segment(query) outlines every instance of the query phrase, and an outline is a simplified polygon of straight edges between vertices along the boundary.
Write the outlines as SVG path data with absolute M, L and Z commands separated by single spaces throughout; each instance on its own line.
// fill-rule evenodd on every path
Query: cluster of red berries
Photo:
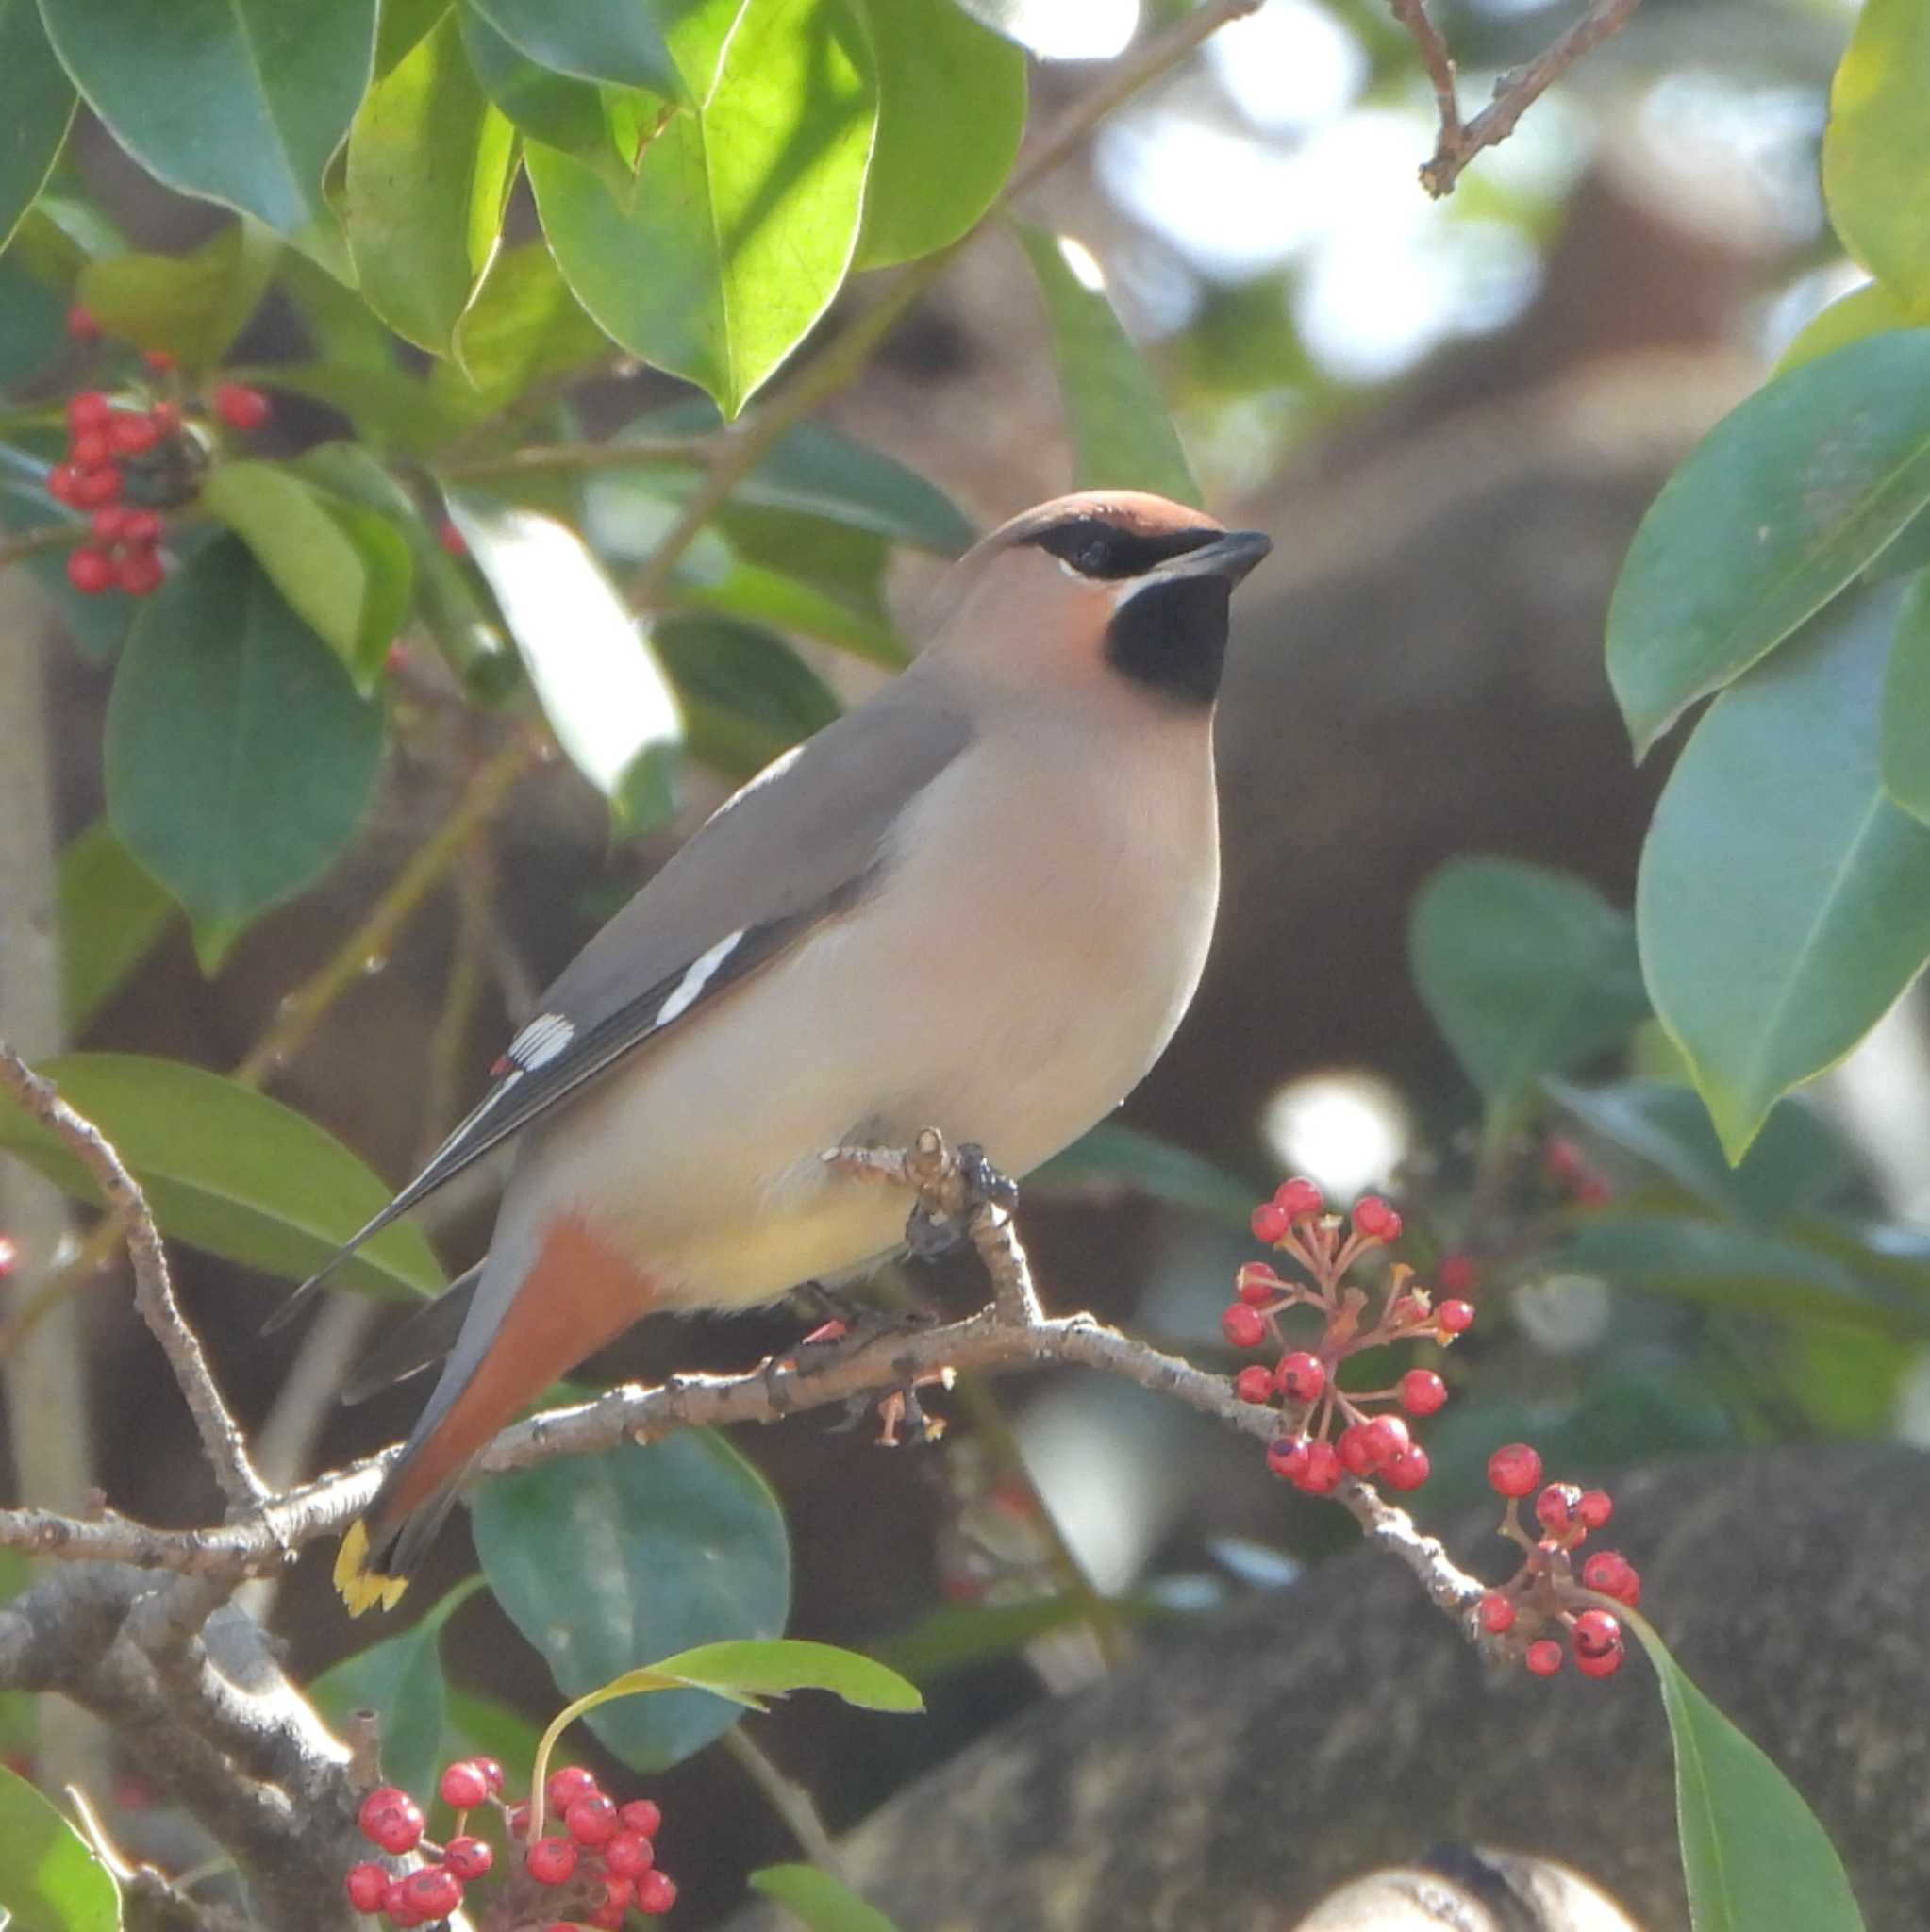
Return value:
M 555 1932 L 573 1925 L 619 1929 L 632 1910 L 655 1918 L 671 1910 L 678 1887 L 656 1866 L 654 1840 L 662 1822 L 658 1806 L 645 1799 L 617 1805 L 587 1769 L 568 1766 L 551 1774 L 543 1789 L 548 1808 L 564 1829 L 531 1839 L 531 1805 L 503 1803 L 503 1768 L 491 1758 L 470 1758 L 450 1763 L 441 1774 L 438 1793 L 456 1814 L 454 1834 L 439 1847 L 425 1839 L 423 1810 L 407 1792 L 389 1785 L 367 1795 L 358 1816 L 362 1835 L 391 1856 L 420 1853 L 429 1860 L 400 1875 L 372 1859 L 353 1866 L 343 1881 L 347 1898 L 356 1911 L 381 1915 L 395 1928 L 424 1927 L 446 1919 L 463 1904 L 466 1886 L 490 1874 L 496 1858 L 490 1841 L 466 1831 L 469 1812 L 489 1805 L 500 1811 L 508 1840 L 524 1844 L 520 1881 L 532 1917 L 556 1912 Z
M 1409 1369 L 1390 1389 L 1343 1392 L 1335 1377 L 1339 1362 L 1361 1350 L 1423 1339 L 1446 1345 L 1471 1325 L 1475 1312 L 1470 1303 L 1451 1298 L 1435 1303 L 1406 1264 L 1392 1264 L 1378 1318 L 1368 1320 L 1369 1291 L 1343 1279 L 1360 1257 L 1401 1238 L 1403 1219 L 1384 1199 L 1370 1195 L 1356 1203 L 1351 1218 L 1328 1211 L 1320 1190 L 1310 1181 L 1294 1177 L 1253 1211 L 1251 1224 L 1256 1237 L 1290 1257 L 1310 1276 L 1310 1284 L 1286 1280 L 1267 1262 L 1245 1263 L 1237 1275 L 1237 1299 L 1222 1315 L 1223 1333 L 1237 1349 L 1269 1347 L 1277 1354 L 1273 1366 L 1248 1366 L 1235 1377 L 1235 1391 L 1246 1403 L 1282 1406 L 1285 1426 L 1267 1450 L 1270 1470 L 1309 1494 L 1330 1494 L 1346 1476 L 1375 1477 L 1396 1491 L 1418 1489 L 1431 1473 L 1427 1454 L 1411 1437 L 1405 1417 L 1431 1415 L 1444 1405 L 1449 1391 L 1439 1374 L 1426 1368 Z M 1278 1318 L 1297 1305 L 1315 1308 L 1322 1318 L 1322 1332 L 1310 1347 L 1289 1347 Z M 1385 1413 L 1370 1414 L 1367 1405 L 1393 1404 Z
M 1624 1655 L 1621 1623 L 1613 1614 L 1587 1602 L 1580 1592 L 1610 1597 L 1633 1609 L 1640 1603 L 1640 1580 L 1635 1567 L 1616 1550 L 1601 1549 L 1587 1557 L 1576 1577 L 1574 1556 L 1590 1532 L 1606 1527 L 1614 1510 L 1607 1492 L 1556 1482 L 1542 1486 L 1542 1459 L 1530 1445 L 1517 1443 L 1496 1450 L 1487 1465 L 1489 1485 L 1507 1501 L 1501 1533 L 1521 1546 L 1524 1559 L 1510 1581 L 1483 1594 L 1474 1611 L 1482 1632 L 1536 1675 L 1550 1676 L 1561 1670 L 1565 1652 L 1556 1632 L 1565 1629 L 1578 1672 L 1590 1678 L 1606 1678 L 1620 1670 Z M 1520 1522 L 1520 1503 L 1539 1488 L 1533 1504 L 1539 1537 Z

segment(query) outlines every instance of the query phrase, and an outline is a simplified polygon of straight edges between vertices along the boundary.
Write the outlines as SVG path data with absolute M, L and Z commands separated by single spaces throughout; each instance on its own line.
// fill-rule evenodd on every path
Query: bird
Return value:
M 1200 981 L 1217 912 L 1219 859 L 1211 721 L 1227 645 L 1231 590 L 1272 548 L 1269 538 L 1146 492 L 1109 489 L 1056 498 L 1006 522 L 951 565 L 929 597 L 912 662 L 875 694 L 770 764 L 718 808 L 559 975 L 493 1067 L 488 1091 L 417 1175 L 335 1256 L 334 1264 L 493 1147 L 516 1143 L 486 1257 L 393 1338 L 386 1370 L 350 1382 L 351 1398 L 446 1357 L 432 1393 L 374 1501 L 341 1539 L 334 1581 L 351 1615 L 393 1605 L 448 1514 L 474 1458 L 503 1424 L 581 1360 L 649 1312 L 741 1309 L 779 1301 L 803 1283 L 851 1281 L 905 1246 L 903 1196 L 825 1161 L 827 1149 L 906 1147 L 925 1127 L 983 1147 L 1001 1174 L 1023 1177 L 1104 1118 L 1147 1073 L 1172 1038 Z M 302 1307 L 325 1267 L 282 1310 Z

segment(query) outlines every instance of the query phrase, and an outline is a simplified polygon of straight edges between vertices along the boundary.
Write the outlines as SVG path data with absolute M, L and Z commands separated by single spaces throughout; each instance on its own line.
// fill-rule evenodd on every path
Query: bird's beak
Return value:
M 1217 576 L 1236 585 L 1269 554 L 1273 546 L 1271 538 L 1259 531 L 1231 531 L 1163 563 L 1136 581 L 1135 588 L 1195 577 Z

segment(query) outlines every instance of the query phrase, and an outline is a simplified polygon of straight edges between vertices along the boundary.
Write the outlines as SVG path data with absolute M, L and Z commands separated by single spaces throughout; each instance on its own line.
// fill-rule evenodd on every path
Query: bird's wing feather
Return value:
M 279 1309 L 268 1327 L 282 1326 L 341 1259 L 475 1160 L 549 1111 L 624 1055 L 703 1009 L 857 901 L 884 862 L 889 833 L 907 805 L 961 752 L 972 735 L 969 721 L 933 683 L 907 673 L 860 714 L 850 713 L 770 767 L 733 796 L 564 970 L 496 1066 L 490 1090 L 409 1183 Z

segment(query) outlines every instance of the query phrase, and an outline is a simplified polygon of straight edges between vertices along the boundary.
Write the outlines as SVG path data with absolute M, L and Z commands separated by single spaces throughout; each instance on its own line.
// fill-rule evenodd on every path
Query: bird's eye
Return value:
M 1097 533 L 1080 544 L 1072 559 L 1074 568 L 1084 575 L 1098 576 L 1106 574 L 1112 558 L 1112 545 L 1109 533 Z

